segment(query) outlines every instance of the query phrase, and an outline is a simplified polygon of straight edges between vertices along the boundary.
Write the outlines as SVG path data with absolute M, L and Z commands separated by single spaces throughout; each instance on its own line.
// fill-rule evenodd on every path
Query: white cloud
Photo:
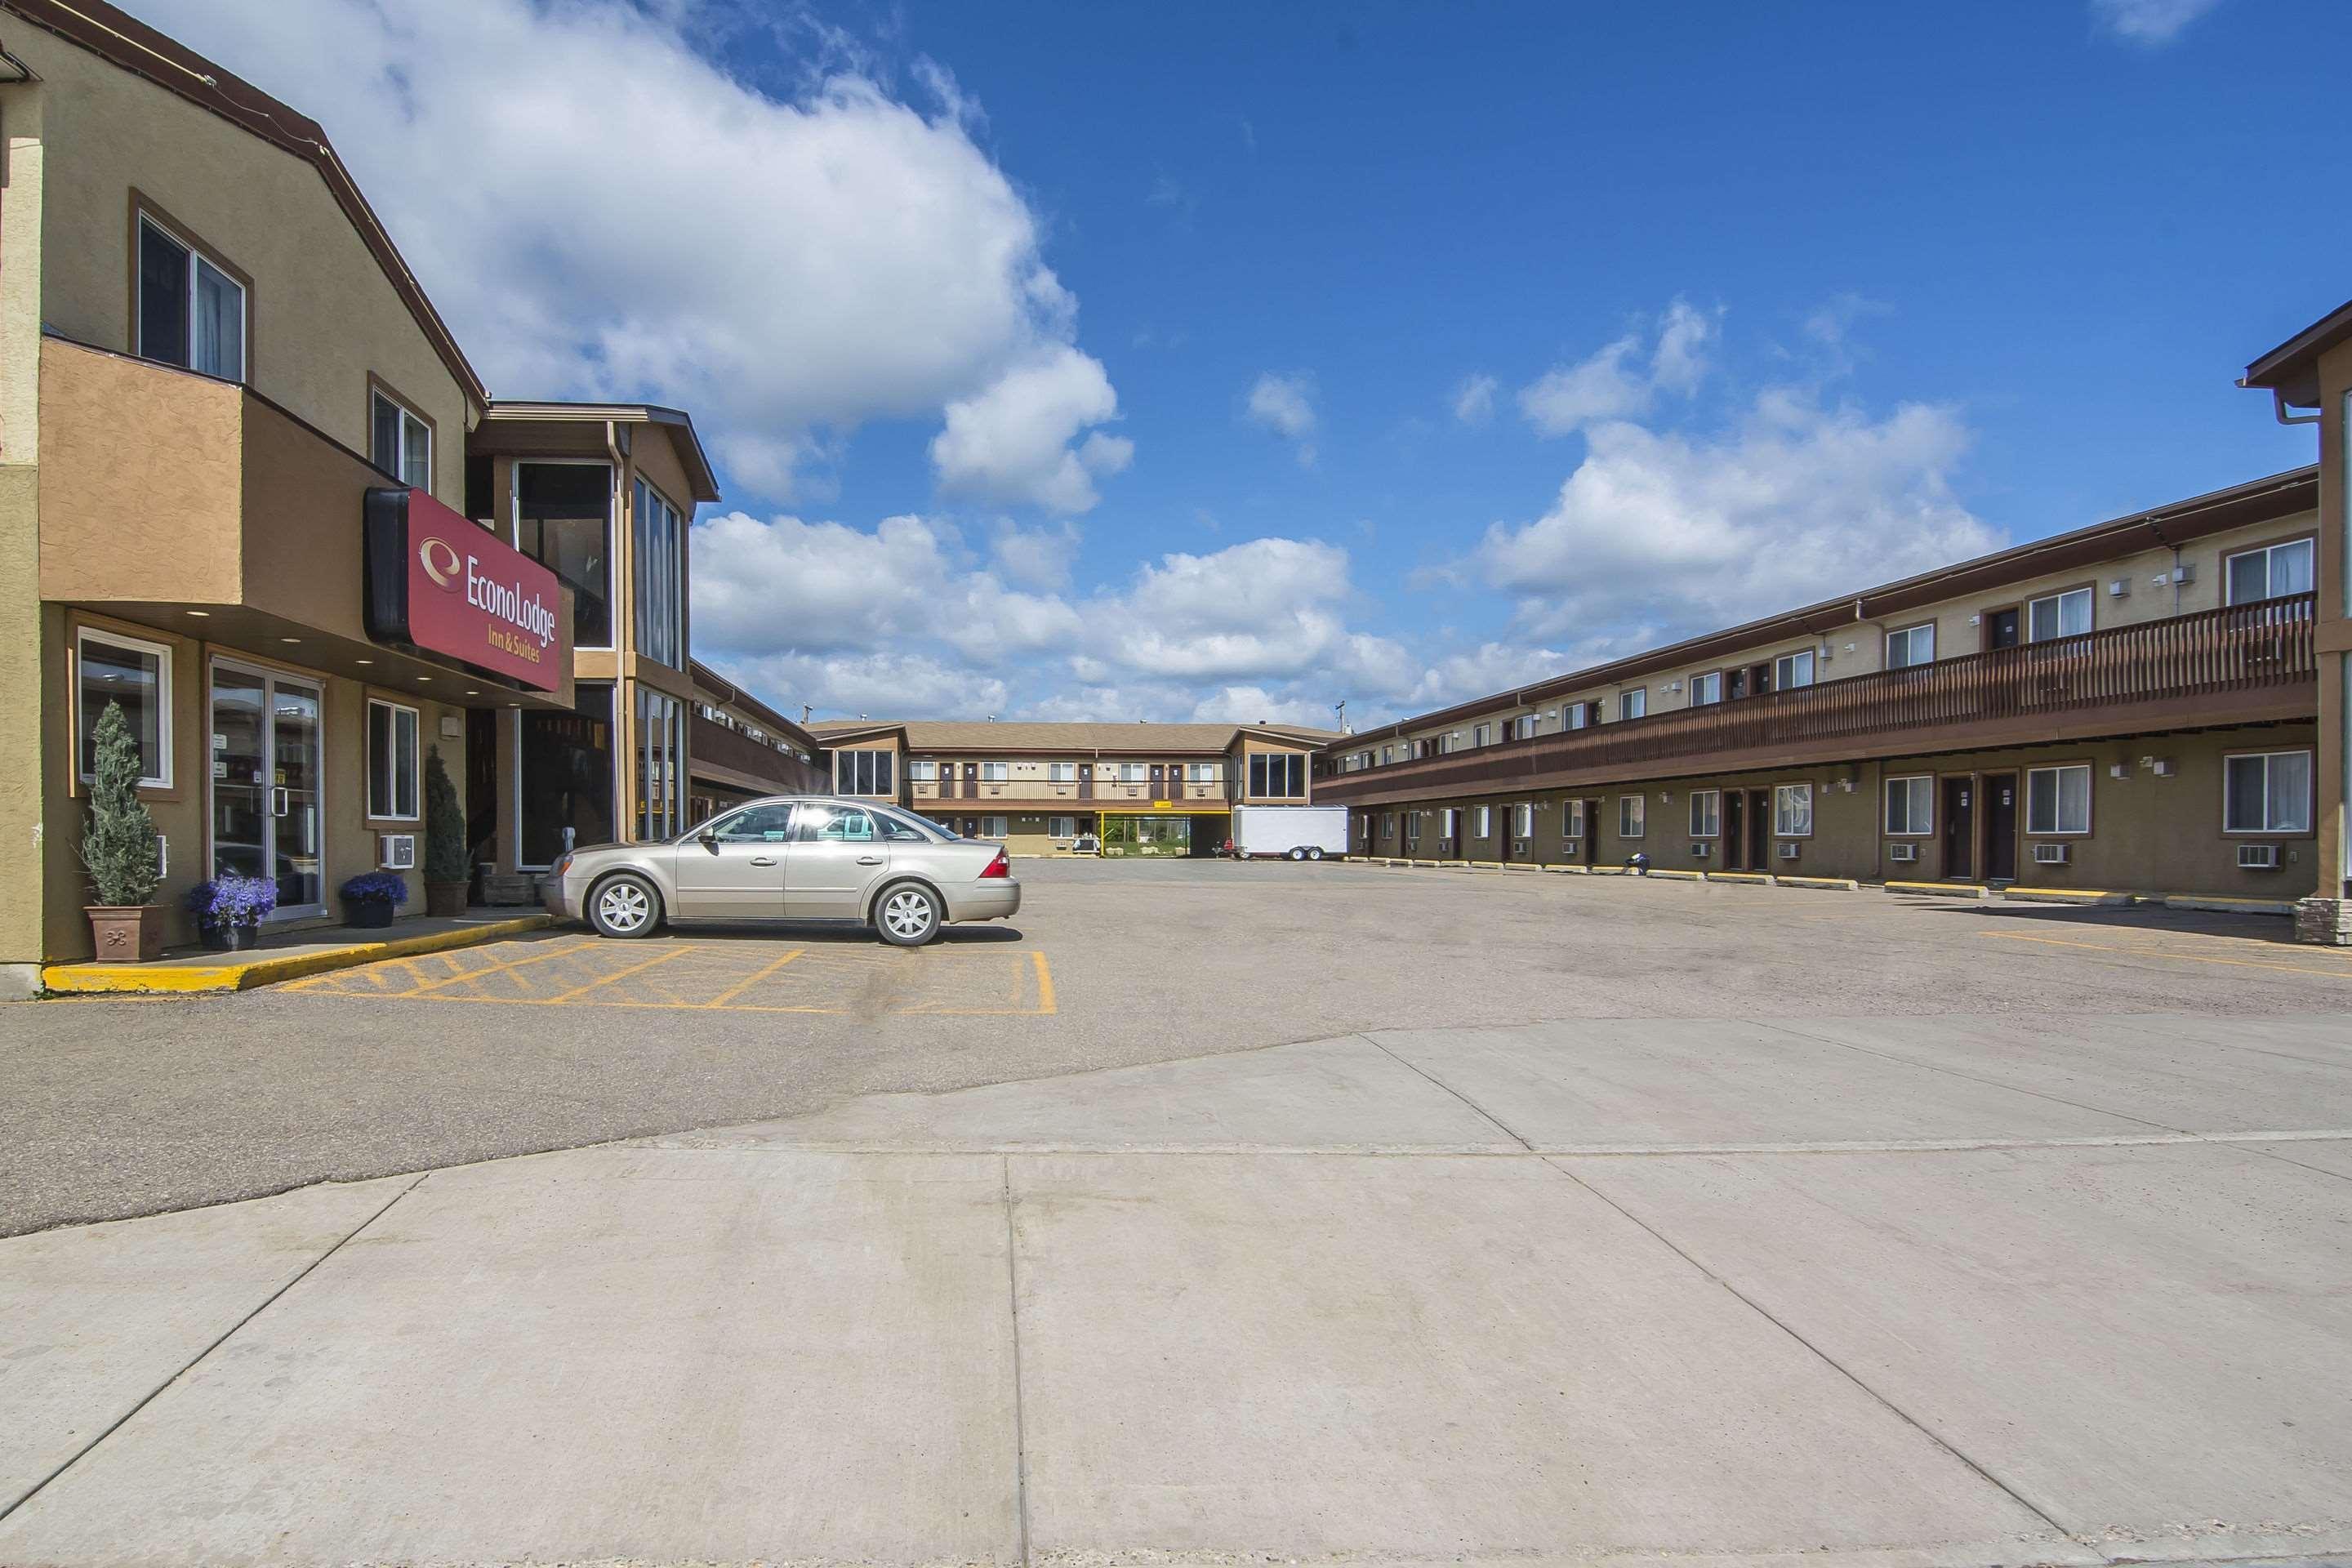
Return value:
M 1067 585 L 1081 543 L 1080 531 L 1068 521 L 1035 528 L 1023 528 L 1008 521 L 1001 521 L 993 530 L 991 545 L 992 564 L 1002 577 L 1019 586 L 1044 590 L 1060 590 Z
M 1465 377 L 1457 386 L 1453 396 L 1453 409 L 1455 419 L 1465 424 L 1485 424 L 1492 416 L 1496 394 L 1500 384 L 1492 374 L 1477 374 Z
M 1127 447 L 1110 437 L 1066 447 L 1116 411 L 1101 366 L 1075 349 L 1076 302 L 1043 259 L 1041 220 L 970 133 L 981 111 L 932 61 L 913 63 L 924 106 L 895 97 L 835 32 L 804 28 L 825 46 L 795 96 L 780 98 L 698 53 L 691 37 L 715 17 L 698 4 L 631 5 L 625 0 L 417 0 L 395 7 L 364 0 L 148 0 L 140 16 L 320 119 L 496 393 L 508 396 L 644 396 L 691 409 L 736 486 L 782 495 L 829 439 L 873 418 L 930 418 L 957 407 L 967 426 L 943 447 L 942 483 L 1070 511 L 1091 505 L 1094 481 L 1122 466 Z
M 1995 548 L 1999 538 L 1954 498 L 1949 476 L 1969 445 L 1968 429 L 1952 409 L 1908 403 L 1880 420 L 1846 406 L 1823 406 L 1812 393 L 1780 387 L 1761 394 L 1733 428 L 1711 438 L 1660 432 L 1619 420 L 1588 431 L 1589 451 L 1545 516 L 1525 524 L 1490 527 L 1471 563 L 1487 584 L 1518 595 L 1521 626 L 1537 636 L 1641 626 L 1670 637 L 1793 606 L 1841 588 L 1879 582 Z
M 2148 46 L 2158 46 L 2170 42 L 2189 25 L 2217 6 L 2221 0 L 2091 0 L 2091 11 L 2097 21 L 2120 37 Z
M 779 701 L 813 706 L 819 718 L 870 716 L 876 719 L 975 718 L 1010 710 L 1011 690 L 1002 679 L 977 675 L 963 666 L 922 654 L 878 651 L 851 656 L 831 657 L 790 653 L 713 661 L 719 673 L 754 693 L 781 694 Z
M 1255 422 L 1295 445 L 1301 466 L 1312 466 L 1317 455 L 1311 440 L 1318 423 L 1313 403 L 1316 389 L 1313 378 L 1302 373 L 1285 376 L 1270 373 L 1261 374 L 1249 391 L 1246 411 Z
M 1706 353 L 1717 334 L 1717 320 L 1678 298 L 1670 304 L 1644 353 L 1644 333 L 1629 332 L 1572 365 L 1555 367 L 1518 394 L 1522 415 L 1540 435 L 1561 436 L 1605 420 L 1626 418 L 1649 412 L 1663 391 L 1686 396 L 1696 390 L 1707 368 Z

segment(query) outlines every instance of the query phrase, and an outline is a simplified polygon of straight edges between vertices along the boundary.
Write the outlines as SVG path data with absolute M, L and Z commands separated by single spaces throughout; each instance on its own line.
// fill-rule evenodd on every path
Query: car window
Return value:
M 788 803 L 770 803 L 751 806 L 727 816 L 709 825 L 707 831 L 723 842 L 783 842 L 791 837 L 792 805 Z
M 935 841 L 937 835 L 908 818 L 887 812 L 876 812 L 875 816 L 882 837 L 892 842 L 924 843 Z
M 799 842 L 873 842 L 877 837 L 874 817 L 870 813 L 859 808 L 825 805 L 806 805 L 802 807 L 796 821 L 796 835 Z

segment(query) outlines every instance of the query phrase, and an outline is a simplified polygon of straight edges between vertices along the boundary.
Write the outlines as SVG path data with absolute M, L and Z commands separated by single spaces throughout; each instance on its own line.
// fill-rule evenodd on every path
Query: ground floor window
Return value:
M 981 837 L 1001 839 L 1008 836 L 1007 818 L 1001 816 L 987 816 L 981 818 Z
M 1799 837 L 1810 836 L 1812 831 L 1812 787 L 1808 784 L 1777 785 L 1775 792 L 1775 836 L 1784 837 Z
M 1074 838 L 1078 835 L 1076 816 L 1061 816 L 1048 818 L 1048 836 L 1056 839 Z
M 1531 838 L 1533 835 L 1533 816 L 1534 808 L 1532 803 L 1520 803 L 1513 808 L 1516 817 L 1514 837 L 1520 839 Z
M 77 640 L 79 752 L 80 774 L 86 780 L 94 776 L 97 727 L 110 701 L 120 705 L 140 750 L 142 786 L 169 787 L 172 774 L 170 704 L 171 657 L 169 649 L 157 644 L 83 629 Z
M 1192 851 L 1192 819 L 1184 816 L 1108 816 L 1104 821 L 1103 843 L 1106 855 L 1173 858 L 1188 856 Z
M 1692 791 L 1689 801 L 1690 836 L 1696 838 L 1711 838 L 1718 836 L 1720 829 L 1720 791 L 1711 789 Z
M 1932 833 L 1934 780 L 1928 775 L 1889 778 L 1885 784 L 1885 833 L 1894 837 L 1919 837 Z
M 1460 837 L 1460 808 L 1444 808 L 1441 813 L 1441 837 L 1447 840 L 1455 840 Z
M 1581 839 L 1585 835 L 1585 803 L 1581 798 L 1566 802 L 1563 813 L 1563 837 L 1567 839 Z
M 1474 833 L 1476 839 L 1484 840 L 1491 837 L 1491 807 L 1481 805 L 1475 808 L 1474 821 Z
M 1405 813 L 1405 839 L 1408 844 L 1417 844 L 1421 837 L 1423 813 L 1416 811 Z
M 2224 828 L 2231 833 L 2303 833 L 2312 829 L 2312 752 L 2305 751 L 2226 756 L 2224 763 Z
M 2090 831 L 2092 771 L 2087 763 L 2031 769 L 2027 775 L 2027 834 L 2038 836 L 2084 835 Z
M 636 781 L 635 828 L 641 842 L 668 839 L 683 830 L 683 789 L 686 758 L 684 723 L 685 707 L 677 699 L 642 686 L 637 689 Z
M 1618 796 L 1619 837 L 1626 838 L 1636 838 L 1643 837 L 1645 829 L 1645 797 L 1638 795 L 1629 795 Z
M 1394 837 L 1396 828 L 1394 813 L 1383 813 L 1380 819 L 1380 837 L 1384 839 Z
M 524 868 L 545 868 L 567 848 L 615 841 L 613 733 L 614 688 L 607 683 L 579 683 L 575 688 L 575 705 L 570 712 L 525 712 L 518 715 L 518 862 Z
M 371 818 L 413 822 L 418 820 L 421 772 L 419 751 L 420 721 L 418 709 L 372 698 L 368 702 L 367 811 Z

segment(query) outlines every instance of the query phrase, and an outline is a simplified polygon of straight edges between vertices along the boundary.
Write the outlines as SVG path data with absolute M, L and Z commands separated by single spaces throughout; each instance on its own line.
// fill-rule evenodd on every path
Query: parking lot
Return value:
M 509 1154 L 799 1114 L 862 1092 L 941 1090 L 1224 1053 L 1378 1029 L 1477 1027 L 1582 1019 L 1939 1016 L 2021 1020 L 2141 1014 L 2264 1015 L 2339 1010 L 2352 1003 L 2352 954 L 2294 945 L 2281 918 L 1970 902 L 1665 881 L 1286 863 L 1022 861 L 1025 904 L 1017 921 L 950 929 L 935 946 L 904 952 L 858 931 L 818 927 L 695 929 L 641 942 L 602 942 L 576 927 L 218 998 L 59 1001 L 0 1010 L 0 1047 L 12 1092 L 0 1102 L 0 1221 L 10 1230 L 173 1208 Z

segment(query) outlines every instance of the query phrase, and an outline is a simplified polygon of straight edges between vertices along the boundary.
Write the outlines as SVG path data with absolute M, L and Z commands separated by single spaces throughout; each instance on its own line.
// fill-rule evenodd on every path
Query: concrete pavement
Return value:
M 0 1241 L 0 1408 L 21 1414 L 0 1449 L 2 1563 L 1224 1563 L 1255 1561 L 2006 1564 L 2311 1555 L 2352 1548 L 2352 1033 L 2342 1016 L 2046 1017 L 2027 1035 L 1967 1019 L 1663 1020 L 1385 1032 L 950 1091 L 860 1097 L 807 1115 Z

